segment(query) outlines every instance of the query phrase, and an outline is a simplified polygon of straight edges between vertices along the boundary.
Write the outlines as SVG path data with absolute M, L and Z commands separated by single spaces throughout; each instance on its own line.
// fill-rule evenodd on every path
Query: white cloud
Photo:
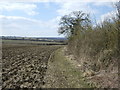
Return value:
M 112 8 L 117 0 L 96 0 L 98 1 L 90 0 L 86 0 L 82 1 L 78 0 L 73 0 L 67 1 L 69 0 L 64 1 L 64 0 L 63 1 L 59 2 L 61 1 L 58 2 L 60 5 L 61 6 L 60 9 L 57 10 L 57 11 L 59 15 L 60 16 L 64 16 L 62 15 L 68 14 L 73 11 L 79 11 L 77 10 L 82 11 L 84 11 L 86 13 L 91 13 L 89 14 L 93 17 L 95 16 L 95 17 L 98 16 L 96 17 L 100 16 L 101 17 L 98 21 L 97 19 L 97 22 L 101 22 L 102 21 L 106 18 L 112 18 L 112 16 L 115 16 L 115 11 L 109 12 L 105 13 L 107 14 L 101 15 L 102 11 L 101 13 L 97 8 L 94 7 L 98 6 L 97 7 L 101 6 L 99 7 L 106 6 L 109 8 Z M 92 5 L 93 5 L 93 7 L 89 6 Z M 94 18 L 92 18 L 94 19 L 96 18 Z
M 116 18 L 116 12 L 118 11 L 113 11 L 106 13 L 100 16 L 100 18 L 97 22 L 97 24 L 99 24 L 103 22 L 105 20 Z
M 116 16 L 116 11 L 110 11 L 112 12 L 107 12 L 109 13 L 104 14 L 101 16 L 101 20 L 104 21 L 106 19 L 110 19 Z
M 7 2 L 5 1 L 12 2 L 77 2 L 75 1 L 84 2 L 115 2 L 120 0 L 96 0 L 98 1 L 92 0 L 0 0 L 3 2 Z
M 89 5 L 93 5 L 94 7 L 97 6 L 107 6 L 109 8 L 113 7 L 114 5 L 118 0 L 95 0 L 97 1 L 93 0 L 54 0 L 58 2 L 56 3 L 59 3 L 61 7 L 59 10 L 56 11 L 61 15 L 64 15 L 69 13 L 73 11 L 80 10 L 84 11 L 86 13 L 96 14 L 100 12 L 95 8 L 93 8 Z
M 92 1 L 93 5 L 100 6 L 110 6 L 110 4 L 104 2 L 109 2 L 113 1 L 116 2 L 113 0 L 96 0 L 98 1 L 90 0 L 37 0 L 38 2 L 44 2 L 48 3 L 51 2 L 55 2 L 61 7 L 57 10 L 58 16 L 53 19 L 52 19 L 48 21 L 44 21 L 32 19 L 23 17 L 13 16 L 8 16 L 0 15 L 0 19 L 2 20 L 2 28 L 3 34 L 7 34 L 11 33 L 13 35 L 17 35 L 15 34 L 22 35 L 33 36 L 33 35 L 37 36 L 41 35 L 43 36 L 47 36 L 49 32 L 50 37 L 51 36 L 59 35 L 57 33 L 58 21 L 60 20 L 60 16 L 62 16 L 76 10 L 81 10 L 85 12 L 95 14 L 100 12 L 95 8 L 91 8 L 89 5 Z M 18 10 L 24 11 L 26 14 L 31 15 L 35 15 L 39 13 L 34 10 L 37 8 L 37 5 L 32 3 L 4 3 L 2 4 L 1 2 L 0 7 L 0 11 L 5 10 L 9 11 Z M 106 14 L 101 16 L 102 21 L 103 19 L 103 18 L 109 15 L 109 13 Z M 32 1 L 32 0 L 21 0 L 18 2 L 25 2 Z M 49 8 L 49 4 L 45 4 L 47 5 L 45 6 Z M 35 2 L 36 0 L 35 0 L 33 1 Z M 15 1 L 17 2 L 17 0 Z
M 2 21 L 1 26 L 2 24 L 2 35 L 15 35 L 24 36 L 22 35 L 29 36 L 49 36 L 47 35 L 52 36 L 58 36 L 57 29 L 57 25 L 59 24 L 57 24 L 55 19 L 48 21 L 47 22 L 33 19 L 23 17 L 11 16 L 6 16 L 0 15 L 0 21 Z
M 3 3 L 2 1 L 0 4 L 0 10 L 1 12 L 6 10 L 7 11 L 19 10 L 24 12 L 25 13 L 29 15 L 35 15 L 39 13 L 34 10 L 38 7 L 34 4 L 30 4 L 22 3 L 12 3 L 8 2 L 10 3 L 7 2 Z
M 34 19 L 24 17 L 18 16 L 8 16 L 0 15 L 0 20 L 4 21 L 5 20 L 22 20 L 20 21 L 24 20 L 22 21 L 34 22 L 34 23 L 39 21 Z
M 89 3 L 81 2 L 65 2 L 61 4 L 61 8 L 58 10 L 56 11 L 60 14 L 58 15 L 64 15 L 69 13 L 73 11 L 80 11 L 80 10 L 85 12 L 86 13 L 95 13 L 93 14 L 97 13 L 97 10 L 92 8 L 87 4 Z

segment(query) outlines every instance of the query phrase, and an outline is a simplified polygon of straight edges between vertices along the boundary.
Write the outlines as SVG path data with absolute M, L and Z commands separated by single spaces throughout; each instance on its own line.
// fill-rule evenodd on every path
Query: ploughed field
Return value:
M 53 52 L 59 48 L 61 47 L 57 45 L 58 46 L 52 45 L 53 46 L 41 45 L 27 45 L 3 44 L 2 49 L 2 82 L 3 80 L 2 88 L 41 88 L 46 82 L 44 81 L 44 77 L 46 73 L 48 61 L 52 52 Z

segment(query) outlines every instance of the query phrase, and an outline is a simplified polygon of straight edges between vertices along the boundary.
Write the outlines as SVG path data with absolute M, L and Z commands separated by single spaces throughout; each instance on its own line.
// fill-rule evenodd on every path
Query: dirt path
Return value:
M 70 60 L 64 56 L 64 49 L 62 48 L 56 51 L 55 52 L 52 56 L 51 59 L 48 64 L 48 67 L 45 78 L 44 79 L 46 83 L 43 87 L 48 88 L 87 88 L 92 87 L 86 83 L 82 77 L 82 74 L 79 69 L 75 66 L 75 62 L 74 62 Z

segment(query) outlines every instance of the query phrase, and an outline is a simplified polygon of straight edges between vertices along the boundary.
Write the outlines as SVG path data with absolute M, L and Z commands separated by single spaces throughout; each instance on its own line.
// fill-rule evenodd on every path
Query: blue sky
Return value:
M 9 3 L 7 2 L 1 2 L 0 5 L 0 21 L 1 26 L 0 31 L 1 29 L 2 33 L 1 35 L 14 36 L 26 36 L 45 37 L 63 37 L 63 35 L 59 35 L 57 32 L 58 24 L 61 16 L 68 14 L 73 11 L 80 10 L 81 10 L 86 13 L 90 13 L 93 18 L 96 18 L 97 22 L 101 22 L 99 21 L 102 20 L 106 17 L 115 15 L 115 9 L 112 2 L 80 2 L 79 0 L 71 1 L 63 0 L 56 2 L 52 1 L 52 2 L 48 0 L 49 1 L 43 2 L 18 2 Z

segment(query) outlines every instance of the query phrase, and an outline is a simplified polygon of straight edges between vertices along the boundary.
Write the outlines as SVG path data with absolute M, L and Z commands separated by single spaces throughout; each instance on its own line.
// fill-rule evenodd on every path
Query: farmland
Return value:
M 23 88 L 27 87 L 32 88 L 41 88 L 41 86 L 45 84 L 44 79 L 44 78 L 47 68 L 48 61 L 51 54 L 52 53 L 56 50 L 62 46 L 56 45 L 53 46 L 49 45 L 35 45 L 27 44 L 29 45 L 23 44 L 17 44 L 3 43 L 2 48 L 2 82 L 3 80 L 2 88 Z
M 10 43 L 8 44 L 24 44 L 29 45 L 27 44 L 32 45 L 63 45 L 64 43 L 52 41 L 53 42 L 45 41 L 37 41 L 23 40 L 2 40 L 2 43 L 6 44 Z
M 65 55 L 64 48 L 67 46 L 60 44 L 62 45 L 56 44 L 52 44 L 51 46 L 52 41 L 51 43 L 42 45 L 43 44 L 36 44 L 36 41 L 31 41 L 25 42 L 14 40 L 3 40 L 4 43 L 2 43 L 2 89 L 11 88 L 69 88 L 73 87 L 77 88 L 84 87 L 92 87 L 85 83 L 87 82 L 82 80 L 82 75 L 80 71 L 71 63 L 71 60 L 69 60 L 63 55 Z M 43 42 L 38 42 L 41 43 L 45 43 Z M 33 43 L 35 44 L 30 44 Z

